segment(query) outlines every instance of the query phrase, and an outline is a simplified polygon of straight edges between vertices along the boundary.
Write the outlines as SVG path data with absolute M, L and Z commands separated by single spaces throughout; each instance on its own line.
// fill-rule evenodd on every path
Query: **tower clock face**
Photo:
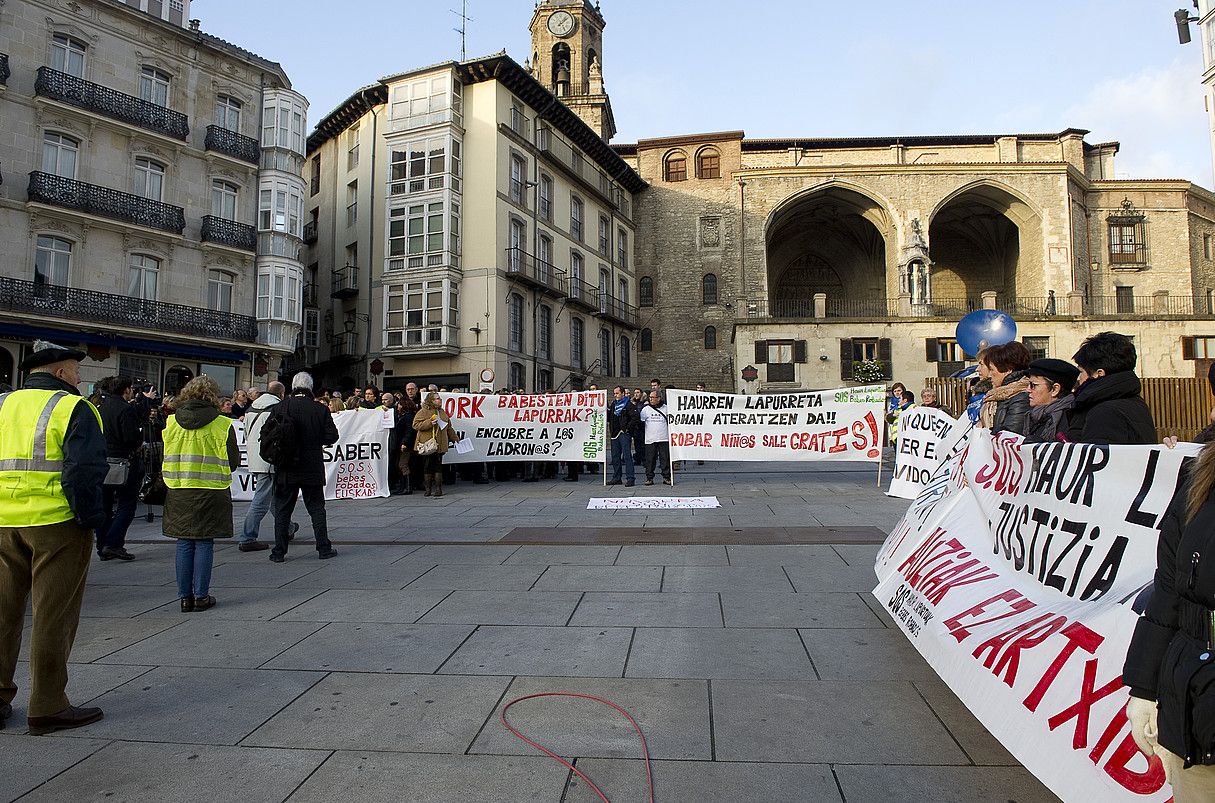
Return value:
M 575 17 L 567 11 L 559 10 L 554 13 L 548 18 L 547 25 L 549 31 L 556 36 L 561 37 L 567 36 L 573 32 L 576 25 Z

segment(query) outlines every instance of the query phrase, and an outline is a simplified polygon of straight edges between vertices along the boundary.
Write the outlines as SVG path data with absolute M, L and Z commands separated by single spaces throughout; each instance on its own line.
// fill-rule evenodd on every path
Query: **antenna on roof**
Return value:
M 467 15 L 467 0 L 461 0 L 461 11 L 450 10 L 452 13 L 457 15 L 461 22 L 461 26 L 452 30 L 460 34 L 461 40 L 461 61 L 467 60 L 466 53 L 466 45 L 467 23 L 475 20 Z

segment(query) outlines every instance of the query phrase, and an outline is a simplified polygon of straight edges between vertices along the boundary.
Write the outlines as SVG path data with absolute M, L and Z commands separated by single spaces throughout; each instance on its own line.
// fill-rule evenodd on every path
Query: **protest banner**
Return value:
M 326 475 L 326 500 L 389 497 L 388 480 L 387 430 L 383 429 L 379 410 L 353 410 L 332 414 L 339 433 L 339 440 L 333 445 L 322 448 Z M 232 473 L 231 495 L 234 501 L 251 501 L 254 495 L 256 478 L 247 469 L 247 449 L 243 422 L 235 419 L 232 424 L 241 454 L 241 467 Z
M 744 461 L 839 460 L 880 462 L 885 390 L 881 385 L 830 390 L 779 394 L 743 395 L 677 390 L 668 391 L 670 450 L 673 460 Z
M 442 393 L 443 408 L 451 420 L 451 428 L 471 441 L 471 449 L 460 452 L 453 448 L 444 457 L 444 463 L 473 463 L 515 460 L 604 462 L 606 450 L 606 413 L 607 397 L 605 391 L 576 391 L 568 393 L 533 395 Z
M 1124 710 L 1129 695 L 1120 675 L 1144 591 L 1153 580 L 1158 533 L 1155 529 L 1172 497 L 1183 458 L 1199 448 L 1188 443 L 1175 448 L 1054 443 L 1025 445 L 1019 436 L 976 429 L 967 434 L 963 448 L 937 469 L 877 555 L 875 596 L 926 660 L 990 732 L 1043 783 L 1064 800 L 1163 801 L 1171 797 L 1159 758 L 1148 761 L 1135 746 Z
M 959 449 L 972 425 L 968 418 L 955 419 L 938 408 L 914 407 L 900 413 L 896 449 L 895 467 L 888 495 L 901 498 L 914 499 L 929 480 L 938 465 L 949 457 L 953 449 Z

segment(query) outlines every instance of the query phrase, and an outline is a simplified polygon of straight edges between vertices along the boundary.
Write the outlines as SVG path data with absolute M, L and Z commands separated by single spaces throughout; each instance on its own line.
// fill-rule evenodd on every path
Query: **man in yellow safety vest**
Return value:
M 28 375 L 21 390 L 0 395 L 0 729 L 11 715 L 17 688 L 14 681 L 28 599 L 32 597 L 33 618 L 30 655 L 31 692 L 26 713 L 30 734 L 39 735 L 89 724 L 102 718 L 102 709 L 71 707 L 66 695 L 67 663 L 78 625 L 92 548 L 92 531 L 105 521 L 102 490 L 108 467 L 100 414 L 79 392 L 80 363 L 85 353 L 37 340 L 32 353 L 19 366 Z

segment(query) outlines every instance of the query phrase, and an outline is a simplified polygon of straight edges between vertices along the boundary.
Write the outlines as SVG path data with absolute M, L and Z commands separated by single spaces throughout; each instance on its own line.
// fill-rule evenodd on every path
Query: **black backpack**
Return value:
M 298 442 L 295 423 L 286 410 L 286 400 L 277 405 L 262 427 L 260 437 L 259 451 L 262 458 L 277 468 L 284 468 L 293 464 L 296 458 Z

